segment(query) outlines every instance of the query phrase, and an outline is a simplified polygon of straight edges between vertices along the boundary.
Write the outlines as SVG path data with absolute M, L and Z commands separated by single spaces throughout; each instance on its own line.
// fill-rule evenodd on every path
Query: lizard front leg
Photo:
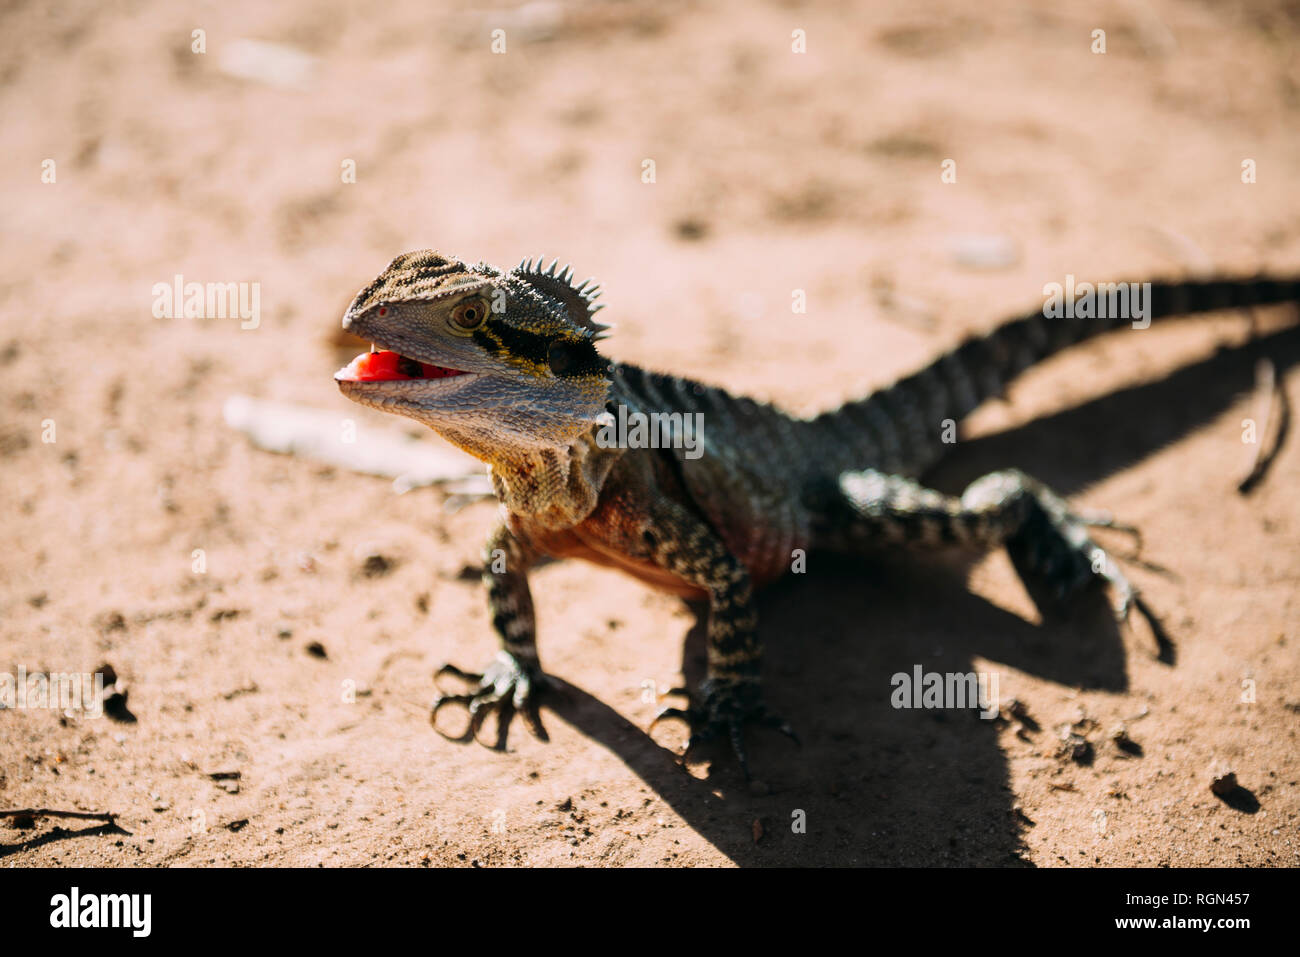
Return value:
M 751 776 L 744 741 L 744 724 L 751 722 L 776 728 L 798 742 L 787 721 L 769 711 L 762 700 L 760 672 L 762 654 L 749 572 L 706 522 L 666 499 L 657 504 L 641 533 L 641 553 L 671 574 L 707 592 L 709 604 L 706 677 L 687 709 L 666 708 L 652 721 L 651 730 L 659 721 L 672 718 L 684 720 L 692 730 L 686 749 L 725 732 L 747 781 Z
M 498 715 L 498 750 L 504 750 L 510 722 L 517 711 L 522 717 L 529 731 L 544 742 L 549 738 L 541 721 L 537 701 L 539 693 L 551 681 L 540 669 L 535 639 L 535 619 L 527 572 L 537 557 L 537 553 L 521 543 L 502 522 L 490 534 L 484 548 L 483 581 L 487 590 L 489 610 L 502 647 L 481 673 L 466 672 L 451 664 L 443 665 L 434 676 L 452 675 L 468 682 L 474 687 L 468 693 L 446 694 L 439 692 L 433 701 L 431 718 L 436 729 L 439 710 L 449 704 L 464 704 L 471 718 L 463 735 L 451 736 L 438 729 L 445 737 L 460 741 L 475 739 L 488 714 L 495 709 Z

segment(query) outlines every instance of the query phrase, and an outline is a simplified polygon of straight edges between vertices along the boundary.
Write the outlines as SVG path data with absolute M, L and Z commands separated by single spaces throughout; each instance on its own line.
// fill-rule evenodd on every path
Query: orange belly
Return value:
M 535 536 L 533 541 L 548 554 L 556 558 L 575 558 L 603 566 L 617 569 L 655 588 L 689 599 L 706 599 L 708 592 L 648 561 L 635 559 L 615 550 L 603 547 L 602 543 L 585 540 L 573 531 L 567 531 L 553 536 Z

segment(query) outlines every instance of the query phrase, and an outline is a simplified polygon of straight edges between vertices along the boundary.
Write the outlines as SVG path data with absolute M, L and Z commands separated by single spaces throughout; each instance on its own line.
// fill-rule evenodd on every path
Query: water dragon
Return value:
M 597 321 L 599 287 L 575 282 L 571 268 L 528 258 L 509 271 L 423 250 L 400 255 L 354 298 L 343 319 L 344 328 L 374 345 L 334 377 L 343 395 L 363 405 L 413 418 L 487 464 L 502 513 L 484 548 L 483 578 L 500 650 L 480 674 L 445 665 L 440 671 L 469 681 L 466 693 L 436 695 L 432 715 L 453 702 L 467 707 L 471 719 L 462 740 L 475 737 L 488 714 L 498 712 L 500 747 L 515 713 L 545 741 L 538 700 L 552 682 L 540 667 L 528 573 L 541 556 L 579 558 L 622 570 L 653 586 L 708 603 L 706 677 L 683 708 L 665 708 L 658 717 L 685 720 L 693 743 L 720 736 L 728 739 L 747 778 L 750 774 L 744 738 L 747 723 L 773 727 L 795 738 L 791 725 L 764 704 L 754 590 L 790 572 L 793 556 L 813 551 L 857 553 L 904 545 L 1006 548 L 1021 579 L 1038 604 L 1062 602 L 1094 582 L 1110 583 L 1121 620 L 1133 607 L 1150 616 L 1135 586 L 1089 535 L 1089 527 L 1117 524 L 1107 515 L 1076 509 L 1040 482 L 1014 469 L 989 473 L 954 497 L 923 486 L 917 479 L 950 448 L 942 424 L 961 420 L 1027 368 L 1080 341 L 1129 325 L 1131 316 L 1056 316 L 1041 308 L 966 340 L 920 370 L 872 394 L 809 418 L 794 417 L 769 404 L 681 377 L 602 357 L 596 345 L 609 327 Z M 1145 320 L 1300 300 L 1300 281 L 1260 276 L 1151 283 Z M 600 442 L 601 431 L 619 414 L 702 414 L 695 450 Z

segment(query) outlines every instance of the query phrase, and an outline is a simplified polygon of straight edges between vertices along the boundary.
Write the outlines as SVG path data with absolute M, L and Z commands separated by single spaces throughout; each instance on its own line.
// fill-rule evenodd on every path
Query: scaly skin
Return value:
M 488 464 L 502 513 L 484 552 L 484 581 L 501 650 L 481 675 L 443 668 L 475 684 L 468 694 L 439 696 L 433 710 L 454 702 L 466 705 L 472 717 L 464 739 L 475 736 L 489 711 L 499 709 L 499 747 L 517 710 L 534 733 L 545 738 L 536 700 L 548 681 L 539 664 L 528 570 L 537 557 L 578 558 L 621 569 L 651 585 L 709 602 L 707 677 L 686 710 L 668 709 L 661 715 L 688 720 L 693 742 L 724 733 L 748 776 L 742 730 L 748 721 L 793 731 L 763 706 L 753 590 L 788 572 L 796 550 L 858 551 L 900 545 L 1006 547 L 1036 602 L 1063 600 L 1098 578 L 1117 588 L 1121 617 L 1133 605 L 1146 612 L 1134 587 L 1087 535 L 1087 526 L 1112 524 L 1108 518 L 1077 513 L 1046 487 L 1017 471 L 991 472 L 954 498 L 923 487 L 913 480 L 945 451 L 943 422 L 958 422 L 1027 367 L 1079 341 L 1129 323 L 1129 319 L 1051 318 L 1035 312 L 960 345 L 920 371 L 872 395 L 810 419 L 796 419 L 771 406 L 696 382 L 603 359 L 594 347 L 605 327 L 594 321 L 596 289 L 571 283 L 570 271 L 527 261 L 507 273 L 482 263 L 470 266 L 428 250 L 401 255 L 348 307 L 343 327 L 411 360 L 443 368 L 437 377 L 368 382 L 345 370 L 336 375 L 341 391 L 356 402 L 417 419 Z M 1253 279 L 1152 283 L 1150 319 L 1300 299 L 1296 280 Z M 632 413 L 703 413 L 699 457 L 679 448 L 603 448 L 596 433 L 623 405 Z

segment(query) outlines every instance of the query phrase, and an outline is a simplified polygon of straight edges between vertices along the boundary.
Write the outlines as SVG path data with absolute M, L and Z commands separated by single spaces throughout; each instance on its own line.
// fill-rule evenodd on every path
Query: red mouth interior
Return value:
M 339 374 L 340 378 L 351 381 L 390 381 L 420 379 L 436 379 L 466 374 L 462 371 L 420 362 L 391 351 L 376 351 L 359 355 Z

